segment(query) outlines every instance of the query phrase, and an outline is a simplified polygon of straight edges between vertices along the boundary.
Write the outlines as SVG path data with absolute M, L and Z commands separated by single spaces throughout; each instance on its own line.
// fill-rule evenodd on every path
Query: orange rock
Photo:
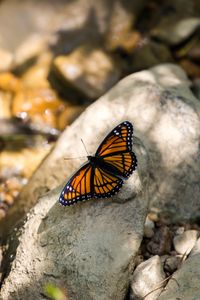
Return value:
M 16 116 L 21 117 L 25 116 L 31 118 L 32 121 L 46 124 L 52 127 L 57 127 L 56 120 L 57 120 L 57 116 L 60 112 L 64 110 L 65 106 L 63 102 L 59 100 L 56 94 L 52 89 L 48 88 L 29 88 L 21 90 L 17 93 L 13 100 L 12 111 L 13 115 Z
M 7 72 L 3 72 L 5 73 L 0 73 L 0 89 L 4 91 L 15 92 L 17 92 L 21 87 L 21 83 L 19 79 L 11 73 Z
M 129 31 L 125 32 L 119 32 L 116 39 L 112 38 L 112 40 L 109 36 L 110 39 L 107 44 L 107 49 L 111 51 L 113 51 L 117 48 L 123 49 L 124 51 L 131 54 L 138 45 L 141 42 L 142 38 L 139 32 L 135 31 Z
M 40 55 L 35 65 L 31 67 L 23 74 L 22 79 L 23 82 L 26 87 L 33 87 L 31 88 L 42 87 L 49 88 L 50 86 L 48 79 L 47 79 L 52 59 L 52 53 L 48 52 L 45 52 L 41 55 Z
M 0 119 L 9 119 L 11 116 L 11 109 L 12 97 L 12 93 L 10 92 L 0 91 Z
M 60 114 L 58 121 L 58 129 L 63 130 L 64 130 L 67 125 L 69 125 L 83 112 L 86 107 L 87 106 L 81 106 L 75 105 L 77 106 L 67 106 L 65 110 Z

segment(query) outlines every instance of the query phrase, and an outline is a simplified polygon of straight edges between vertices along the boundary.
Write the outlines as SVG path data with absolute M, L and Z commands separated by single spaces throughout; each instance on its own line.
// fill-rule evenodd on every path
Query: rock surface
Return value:
M 199 237 L 195 244 L 190 253 L 190 256 L 197 254 L 200 254 L 200 239 Z
M 190 83 L 181 68 L 171 64 L 165 64 L 153 68 L 149 70 L 136 73 L 125 78 L 106 94 L 85 110 L 82 114 L 62 135 L 53 151 L 42 164 L 23 191 L 16 205 L 9 212 L 9 221 L 0 226 L 5 231 L 29 209 L 42 194 L 44 190 L 52 189 L 66 181 L 66 177 L 77 168 L 79 162 L 72 160 L 64 163 L 63 157 L 79 157 L 85 155 L 85 151 L 81 144 L 80 138 L 83 138 L 89 152 L 93 153 L 104 135 L 119 122 L 126 119 L 133 122 L 135 130 L 134 135 L 138 137 L 148 150 L 151 161 L 150 171 L 151 175 L 151 183 L 149 187 L 151 195 L 151 210 L 170 212 L 172 218 L 186 219 L 193 218 L 199 214 L 200 180 L 199 166 L 200 162 L 199 153 L 200 123 L 200 104 L 189 89 Z
M 180 269 L 173 274 L 173 279 L 171 279 L 165 288 L 165 290 L 160 296 L 157 300 L 170 300 L 174 299 L 195 300 L 199 300 L 200 291 L 200 287 L 199 283 L 200 281 L 200 254 L 198 254 L 193 256 L 188 259 L 181 265 Z
M 192 35 L 200 26 L 200 18 L 191 17 L 189 18 L 184 18 L 178 21 L 176 16 L 174 19 L 174 15 L 171 19 L 167 18 L 161 21 L 161 22 L 157 28 L 158 29 L 154 29 L 153 35 L 169 44 L 170 45 L 176 45 L 184 41 Z
M 73 52 L 68 55 L 58 56 L 54 61 L 53 66 L 54 72 L 57 76 L 61 78 L 60 81 L 65 83 L 68 96 L 69 98 L 71 93 L 72 94 L 80 93 L 80 97 L 88 97 L 92 99 L 98 98 L 114 85 L 118 80 L 119 82 L 120 72 L 116 66 L 114 61 L 111 56 L 101 49 L 90 45 L 86 45 L 78 48 Z
M 183 234 L 175 236 L 173 240 L 175 250 L 180 254 L 184 255 L 188 255 L 194 246 L 197 240 L 199 233 L 197 230 L 188 230 L 183 233 Z
M 143 226 L 147 212 L 148 200 L 147 188 L 148 180 L 148 173 L 147 156 L 143 147 L 138 145 L 135 148 L 140 165 L 117 195 L 111 199 L 92 200 L 67 208 L 59 206 L 58 200 L 61 189 L 58 188 L 40 199 L 38 203 L 28 215 L 20 231 L 16 230 L 16 235 L 12 235 L 8 257 L 15 257 L 11 266 L 11 270 L 3 285 L 1 293 L 4 300 L 12 299 L 45 299 L 42 295 L 46 284 L 50 282 L 56 286 L 64 287 L 70 300 L 81 299 L 85 300 L 124 299 L 127 292 L 130 273 L 134 265 L 134 258 L 137 253 L 143 234 Z M 12 252 L 19 241 L 16 253 Z
M 145 221 L 144 230 L 144 236 L 148 238 L 151 238 L 154 234 L 154 229 L 155 225 L 153 221 L 150 220 L 148 216 L 147 217 Z
M 160 256 L 154 256 L 142 263 L 137 267 L 133 274 L 132 284 L 131 285 L 131 292 L 132 294 L 131 299 L 142 299 L 144 296 L 146 300 L 156 300 L 158 297 L 161 291 L 161 289 L 157 289 L 158 287 L 162 287 L 164 283 L 163 281 L 165 278 L 165 274 L 162 267 L 161 261 L 159 257 Z M 154 292 L 152 290 L 156 289 Z M 149 294 L 148 296 L 146 295 Z

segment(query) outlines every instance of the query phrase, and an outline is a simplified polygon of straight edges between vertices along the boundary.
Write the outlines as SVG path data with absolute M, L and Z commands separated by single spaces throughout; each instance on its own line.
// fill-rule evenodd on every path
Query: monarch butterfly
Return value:
M 114 128 L 105 138 L 99 146 L 94 156 L 87 156 L 88 160 L 70 179 L 62 190 L 59 201 L 62 205 L 67 206 L 73 205 L 79 201 L 83 201 L 92 198 L 102 198 L 111 197 L 119 191 L 125 181 L 133 172 L 136 168 L 137 164 L 137 160 L 136 156 L 132 150 L 133 127 L 131 123 L 126 120 Z

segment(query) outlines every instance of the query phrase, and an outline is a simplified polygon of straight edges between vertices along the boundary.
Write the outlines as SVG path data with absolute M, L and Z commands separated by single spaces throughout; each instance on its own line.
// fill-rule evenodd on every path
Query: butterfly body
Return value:
M 119 170 L 113 166 L 108 164 L 109 163 L 106 163 L 102 157 L 96 156 L 87 156 L 88 160 L 93 168 L 101 168 L 101 169 L 106 171 L 116 176 L 122 177 L 123 179 L 123 177 Z M 124 179 L 126 179 L 125 177 Z
M 132 148 L 132 143 L 133 127 L 131 123 L 126 121 L 117 126 L 107 135 L 98 148 L 94 156 L 87 156 L 88 160 L 70 179 L 62 191 L 59 200 L 60 203 L 65 206 L 69 206 L 74 204 L 79 201 L 83 201 L 92 198 L 102 198 L 111 197 L 119 191 L 126 179 L 130 176 L 137 166 L 137 160 Z

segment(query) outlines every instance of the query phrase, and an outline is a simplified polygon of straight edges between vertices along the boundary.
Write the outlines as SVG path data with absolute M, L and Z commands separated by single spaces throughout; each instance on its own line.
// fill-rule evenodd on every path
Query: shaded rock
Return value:
M 187 230 L 182 234 L 175 236 L 173 240 L 174 247 L 177 252 L 183 255 L 187 255 L 189 254 L 191 250 L 194 246 L 197 240 L 199 233 L 197 230 Z
M 164 269 L 165 271 L 170 273 L 171 274 L 177 270 L 181 263 L 181 261 L 182 257 L 177 255 L 175 256 L 171 256 L 167 257 L 165 261 L 164 262 Z
M 169 49 L 164 45 L 163 44 L 147 40 L 148 41 L 144 41 L 133 53 L 132 56 L 132 62 L 133 70 L 137 71 L 143 69 L 151 67 L 158 64 L 168 62 L 172 62 L 173 60 Z
M 197 39 L 196 43 L 193 44 L 189 50 L 187 54 L 188 57 L 192 60 L 196 62 L 200 62 L 200 41 L 198 40 Z
M 199 202 L 200 190 L 199 183 L 199 147 L 200 125 L 199 114 L 200 106 L 199 101 L 195 98 L 190 89 L 190 83 L 182 69 L 172 64 L 165 64 L 129 76 L 125 78 L 106 94 L 86 109 L 81 115 L 62 135 L 53 151 L 41 165 L 21 194 L 15 206 L 9 210 L 9 218 L 6 223 L 0 225 L 0 229 L 4 228 L 4 232 L 30 208 L 37 200 L 43 190 L 51 189 L 66 181 L 66 177 L 78 167 L 78 161 L 73 160 L 64 163 L 63 157 L 79 157 L 85 155 L 85 151 L 81 144 L 80 137 L 85 137 L 84 141 L 89 153 L 95 152 L 98 145 L 107 132 L 122 120 L 128 120 L 133 123 L 135 130 L 134 135 L 140 139 L 147 149 L 151 160 L 151 165 L 149 170 L 151 174 L 149 188 L 151 203 L 151 209 L 158 212 L 163 211 L 170 213 L 171 220 L 195 218 L 199 213 Z
M 200 79 L 198 78 L 196 78 L 193 82 L 193 84 L 191 88 L 195 96 L 200 100 Z
M 185 230 L 184 226 L 180 226 L 176 229 L 175 234 L 178 235 L 183 234 Z
M 145 221 L 144 230 L 144 236 L 148 238 L 151 238 L 154 234 L 154 230 L 155 226 L 153 221 L 150 220 L 148 216 L 147 217 Z
M 155 37 L 163 41 L 169 45 L 173 46 L 179 44 L 189 38 L 200 26 L 200 18 L 191 17 L 183 18 L 179 19 L 181 20 L 177 20 L 177 16 L 171 16 L 173 17 L 163 18 L 161 21 L 157 26 L 157 27 L 153 29 L 152 34 Z
M 149 243 L 147 245 L 147 249 L 150 253 L 155 254 L 162 255 L 170 252 L 171 248 L 171 239 L 172 241 L 171 233 L 168 227 L 166 226 L 162 226 L 156 231 L 153 237 Z
M 46 51 L 41 55 L 39 56 L 35 65 L 31 67 L 23 74 L 22 79 L 24 86 L 31 88 L 36 88 L 41 87 L 46 88 L 50 88 L 50 84 L 47 78 L 48 78 L 48 74 L 50 69 L 50 65 L 52 60 L 52 55 L 51 53 Z
M 143 234 L 143 226 L 147 211 L 148 201 L 147 187 L 148 183 L 148 172 L 147 155 L 144 148 L 138 144 L 134 146 L 140 165 L 117 195 L 110 199 L 95 199 L 66 208 L 59 205 L 58 200 L 61 191 L 60 187 L 42 197 L 34 208 L 28 215 L 20 230 L 16 230 L 16 234 L 11 235 L 9 257 L 13 255 L 13 250 L 19 242 L 10 271 L 2 287 L 1 292 L 3 299 L 8 300 L 11 296 L 15 299 L 41 299 L 45 285 L 49 282 L 56 286 L 61 286 L 66 289 L 69 300 L 81 299 L 85 300 L 124 299 L 128 288 L 130 275 L 134 265 L 134 259 L 137 253 Z M 68 140 L 72 143 L 70 136 L 70 131 L 67 132 Z M 89 138 L 88 131 L 83 138 Z M 93 135 L 91 131 L 90 139 L 92 143 Z M 68 168 L 69 175 L 72 168 Z
M 148 300 L 156 300 L 160 294 L 162 289 L 162 287 L 164 284 L 163 280 L 165 279 L 165 274 L 163 270 L 161 262 L 159 256 L 154 256 L 152 257 L 146 261 L 141 263 L 136 269 L 133 274 L 133 277 L 131 285 L 131 299 L 140 299 L 144 297 Z M 161 289 L 157 289 L 159 286 Z M 149 294 L 148 296 L 146 295 Z
M 106 29 L 106 37 L 105 35 L 106 43 L 106 47 L 111 50 L 114 50 L 119 47 L 126 48 L 126 47 L 128 40 L 128 36 L 130 37 L 132 28 L 136 22 L 139 14 L 145 5 L 146 1 L 147 0 L 137 1 L 130 1 L 124 0 L 126 1 L 110 1 L 110 13 L 108 21 L 108 25 Z
M 200 278 L 200 253 L 189 258 L 184 262 L 182 264 L 179 270 L 174 273 L 172 278 L 168 283 L 158 299 L 159 300 L 183 299 L 192 300 L 197 300 L 199 299 L 200 291 L 200 284 L 199 286 Z
M 199 78 L 200 76 L 200 69 L 199 65 L 193 62 L 188 59 L 181 59 L 179 62 L 180 65 L 191 78 Z
M 68 96 L 73 98 L 73 94 L 80 94 L 80 96 L 89 98 L 94 99 L 100 96 L 104 93 L 116 83 L 119 79 L 120 74 L 112 58 L 101 49 L 90 46 L 83 46 L 75 50 L 75 51 L 68 55 L 56 57 L 53 64 L 56 76 L 60 77 L 61 81 L 64 84 L 63 89 L 65 89 Z

